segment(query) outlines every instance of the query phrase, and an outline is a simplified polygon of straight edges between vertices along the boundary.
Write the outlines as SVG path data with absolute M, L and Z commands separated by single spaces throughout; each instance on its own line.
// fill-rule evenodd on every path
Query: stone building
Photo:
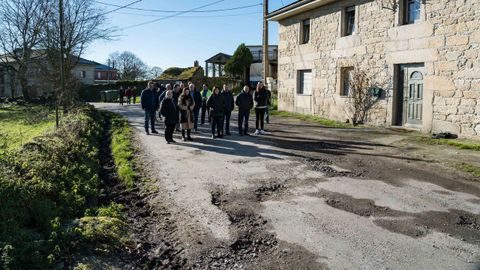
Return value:
M 365 71 L 371 79 L 383 83 L 383 90 L 367 120 L 369 124 L 384 126 L 396 126 L 428 132 L 451 132 L 464 137 L 480 138 L 480 1 L 476 0 L 302 0 L 270 13 L 268 19 L 279 23 L 278 108 L 282 110 L 311 114 L 342 121 L 348 120 L 349 84 L 353 68 Z

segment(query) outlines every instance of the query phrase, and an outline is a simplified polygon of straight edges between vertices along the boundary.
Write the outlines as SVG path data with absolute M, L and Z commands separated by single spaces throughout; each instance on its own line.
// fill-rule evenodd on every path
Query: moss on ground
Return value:
M 480 166 L 478 166 L 466 163 L 461 163 L 456 165 L 457 168 L 474 176 L 480 178 Z
M 289 117 L 298 119 L 304 121 L 314 122 L 320 125 L 325 127 L 336 128 L 355 128 L 352 125 L 333 120 L 322 118 L 317 116 L 307 115 L 297 113 L 282 111 L 274 110 L 269 111 L 269 112 L 271 116 L 272 115 L 282 117 Z
M 428 144 L 431 145 L 447 145 L 455 147 L 459 149 L 464 149 L 471 150 L 480 151 L 480 143 L 477 142 L 460 139 L 434 139 L 430 137 L 417 135 L 412 137 L 415 141 Z

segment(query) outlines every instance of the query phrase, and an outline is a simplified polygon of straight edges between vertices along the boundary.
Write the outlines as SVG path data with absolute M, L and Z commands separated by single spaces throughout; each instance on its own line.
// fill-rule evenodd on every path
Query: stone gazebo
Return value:
M 205 61 L 205 71 L 206 77 L 210 77 L 209 72 L 211 69 L 212 71 L 212 76 L 210 76 L 214 78 L 216 77 L 220 77 L 224 75 L 224 67 L 227 62 L 232 56 L 227 54 L 221 53 L 219 53 L 214 56 L 210 58 Z

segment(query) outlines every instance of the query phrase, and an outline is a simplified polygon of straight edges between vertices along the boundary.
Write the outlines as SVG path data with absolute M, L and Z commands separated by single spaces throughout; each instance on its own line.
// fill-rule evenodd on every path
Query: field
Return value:
M 15 149 L 28 142 L 33 138 L 54 129 L 55 123 L 54 113 L 53 109 L 50 109 L 43 106 L 33 105 L 24 106 L 14 105 L 0 105 L 0 146 L 2 146 L 9 150 Z

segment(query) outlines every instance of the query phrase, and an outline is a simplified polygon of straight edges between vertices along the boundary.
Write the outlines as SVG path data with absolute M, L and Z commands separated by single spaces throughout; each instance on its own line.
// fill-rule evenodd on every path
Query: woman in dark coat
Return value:
M 175 128 L 176 123 L 177 125 L 178 119 L 178 115 L 177 106 L 173 101 L 173 93 L 171 90 L 167 90 L 165 96 L 165 97 L 162 101 L 160 107 L 160 112 L 163 117 L 164 117 L 165 129 L 165 138 L 168 144 L 176 142 L 173 139 L 173 135 Z
M 258 82 L 254 96 L 254 99 L 256 103 L 255 107 L 256 121 L 256 128 L 255 135 L 264 134 L 265 134 L 264 129 L 264 119 L 268 104 L 268 93 L 262 82 Z
M 182 138 L 185 142 L 186 140 L 192 141 L 191 134 L 191 130 L 194 127 L 193 110 L 195 106 L 195 103 L 190 93 L 189 88 L 185 87 L 182 94 L 180 96 L 178 102 L 178 107 L 180 110 L 180 115 L 181 119 L 180 120 L 182 132 Z M 187 137 L 184 136 L 186 131 Z
M 215 129 L 217 129 L 217 134 L 219 138 L 223 137 L 223 123 L 225 106 L 225 102 L 224 97 L 220 92 L 219 88 L 217 87 L 213 87 L 213 92 L 207 102 L 207 106 L 211 109 L 210 116 L 212 119 L 211 124 L 212 134 L 212 138 L 215 139 Z

